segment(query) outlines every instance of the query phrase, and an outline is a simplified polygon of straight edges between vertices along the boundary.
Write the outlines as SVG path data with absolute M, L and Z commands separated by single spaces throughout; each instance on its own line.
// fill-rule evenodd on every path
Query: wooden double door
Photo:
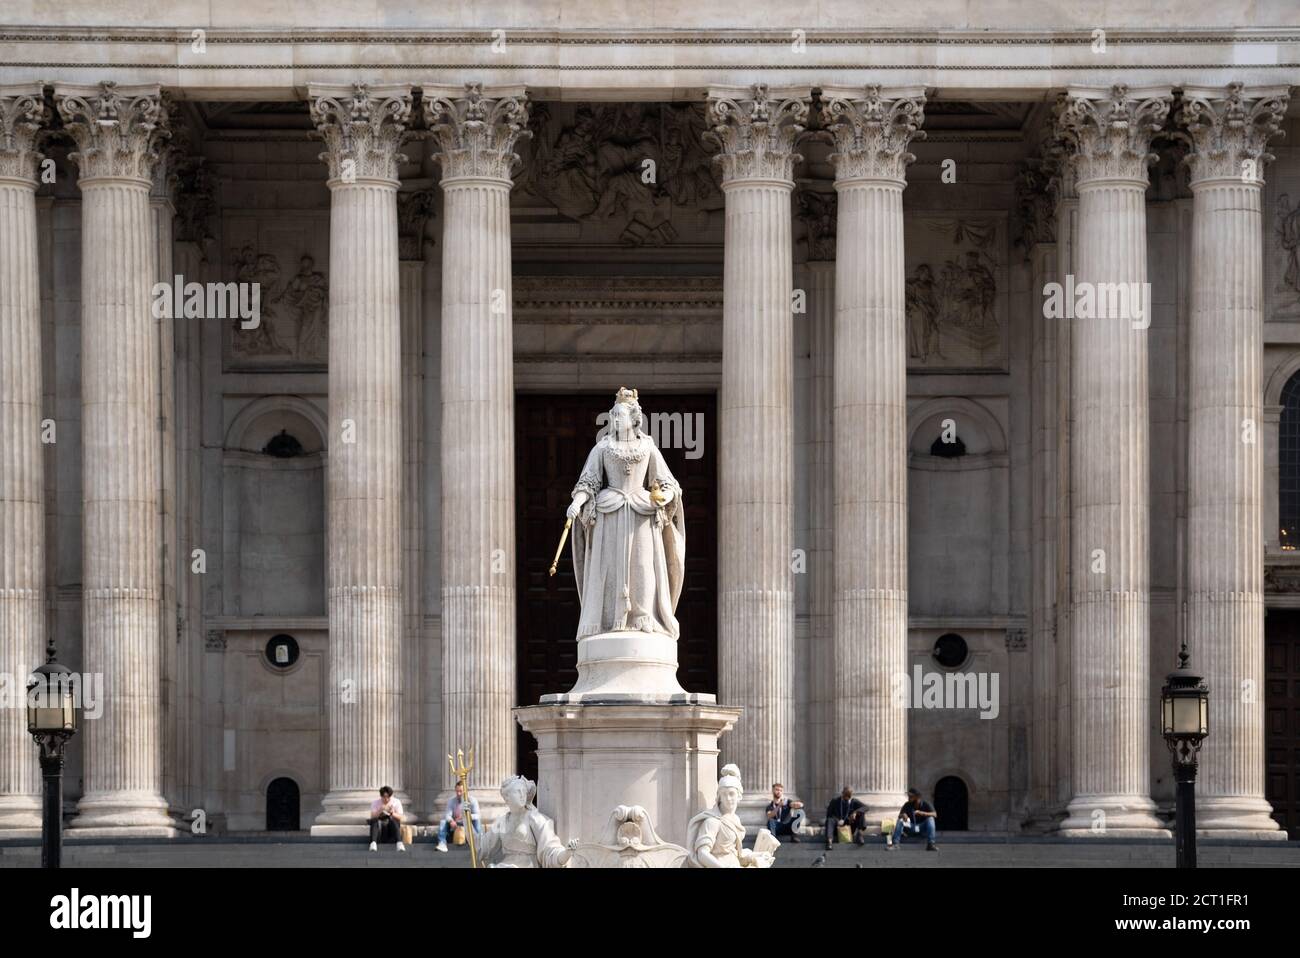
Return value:
M 1300 610 L 1269 609 L 1265 621 L 1265 706 L 1266 798 L 1274 806 L 1273 818 L 1287 831 L 1289 839 L 1300 840 Z
M 547 395 L 521 394 L 516 401 L 517 615 L 517 702 L 535 705 L 543 694 L 568 691 L 576 680 L 576 638 L 580 609 L 569 544 L 565 546 L 554 577 L 547 575 L 561 534 L 571 493 L 599 430 L 597 417 L 611 408 L 615 387 L 599 393 Z M 675 416 L 682 429 L 660 429 L 674 440 L 661 443 L 661 451 L 683 490 L 686 531 L 686 575 L 677 615 L 681 628 L 678 679 L 685 690 L 695 692 L 717 692 L 716 400 L 713 395 L 657 394 L 644 412 Z M 518 729 L 518 763 L 521 773 L 537 779 L 536 742 L 532 735 Z M 684 426 L 687 416 L 694 417 L 689 433 Z

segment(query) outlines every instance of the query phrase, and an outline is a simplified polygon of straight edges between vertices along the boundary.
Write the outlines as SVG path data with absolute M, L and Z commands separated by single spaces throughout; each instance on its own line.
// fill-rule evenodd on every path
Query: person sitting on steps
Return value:
M 865 844 L 866 813 L 867 808 L 861 801 L 853 798 L 852 788 L 845 784 L 839 797 L 831 801 L 827 808 L 825 820 L 825 841 L 827 850 L 831 848 L 839 827 L 846 826 L 851 830 L 853 842 L 859 845 Z
M 937 814 L 930 803 L 922 800 L 921 792 L 914 788 L 908 788 L 908 800 L 900 810 L 893 833 L 887 840 L 887 850 L 894 850 L 905 834 L 919 835 L 924 833 L 927 842 L 926 851 L 938 851 L 935 841 Z
M 406 852 L 406 845 L 402 842 L 401 827 L 404 811 L 401 801 L 394 797 L 392 788 L 386 785 L 380 789 L 380 798 L 372 802 L 369 818 L 370 852 L 378 851 L 378 842 L 395 843 L 399 852 Z

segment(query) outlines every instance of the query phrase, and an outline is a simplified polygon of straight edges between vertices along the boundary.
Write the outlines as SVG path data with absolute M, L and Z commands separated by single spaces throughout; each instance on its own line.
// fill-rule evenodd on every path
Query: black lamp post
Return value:
M 1177 669 L 1168 674 L 1161 698 L 1162 730 L 1165 741 L 1171 753 L 1176 782 L 1176 813 L 1175 820 L 1176 864 L 1178 868 L 1196 868 L 1196 833 L 1194 787 L 1199 749 L 1208 732 L 1208 689 L 1201 677 L 1188 667 L 1188 654 L 1185 641 L 1179 655 L 1180 663 Z
M 42 839 L 42 868 L 59 868 L 61 863 L 62 831 L 62 775 L 66 743 L 77 731 L 77 717 L 70 670 L 55 661 L 56 651 L 52 637 L 47 648 L 47 663 L 34 670 L 28 689 L 27 708 L 28 730 L 40 748 L 40 760 L 44 781 L 44 797 Z

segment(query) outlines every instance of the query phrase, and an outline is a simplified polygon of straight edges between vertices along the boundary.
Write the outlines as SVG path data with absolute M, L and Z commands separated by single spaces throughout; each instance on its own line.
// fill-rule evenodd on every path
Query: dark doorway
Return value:
M 937 816 L 937 829 L 947 832 L 968 830 L 968 790 L 964 780 L 955 776 L 946 776 L 936 783 L 934 791 L 934 805 Z
M 1267 611 L 1265 633 L 1265 718 L 1266 798 L 1273 806 L 1273 817 L 1292 840 L 1300 839 L 1300 610 L 1271 610 Z
M 519 395 L 516 405 L 516 468 L 518 609 L 517 618 L 517 701 L 522 705 L 536 704 L 544 693 L 567 691 L 576 680 L 576 636 L 580 609 L 568 543 L 554 577 L 547 575 L 560 538 L 571 493 L 599 430 L 597 417 L 610 409 L 619 383 L 614 383 L 598 394 Z M 688 692 L 717 692 L 716 525 L 716 401 L 714 395 L 649 394 L 642 410 L 647 419 L 659 414 L 657 434 L 647 420 L 645 430 L 661 440 L 661 449 L 670 469 L 681 484 L 686 512 L 686 578 L 676 614 L 681 627 L 678 678 Z M 537 778 L 536 739 L 518 729 L 518 765 L 521 773 Z M 688 431 L 684 423 L 689 415 L 696 426 Z
M 273 780 L 268 786 L 266 800 L 266 827 L 268 831 L 298 831 L 300 827 L 300 792 L 296 781 L 286 777 L 282 777 Z

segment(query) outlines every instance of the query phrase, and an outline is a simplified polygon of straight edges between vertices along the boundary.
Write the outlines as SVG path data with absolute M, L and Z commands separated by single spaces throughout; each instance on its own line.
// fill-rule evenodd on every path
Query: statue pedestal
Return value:
M 691 696 L 681 691 L 675 694 L 699 701 L 599 701 L 585 698 L 576 702 L 551 702 L 513 709 L 517 722 L 538 739 L 538 810 L 554 819 L 560 840 L 579 839 L 593 843 L 604 831 L 616 806 L 643 806 L 661 837 L 668 842 L 684 844 L 688 820 L 715 801 L 718 777 L 718 737 L 733 727 L 742 709 L 716 706 L 711 696 Z

